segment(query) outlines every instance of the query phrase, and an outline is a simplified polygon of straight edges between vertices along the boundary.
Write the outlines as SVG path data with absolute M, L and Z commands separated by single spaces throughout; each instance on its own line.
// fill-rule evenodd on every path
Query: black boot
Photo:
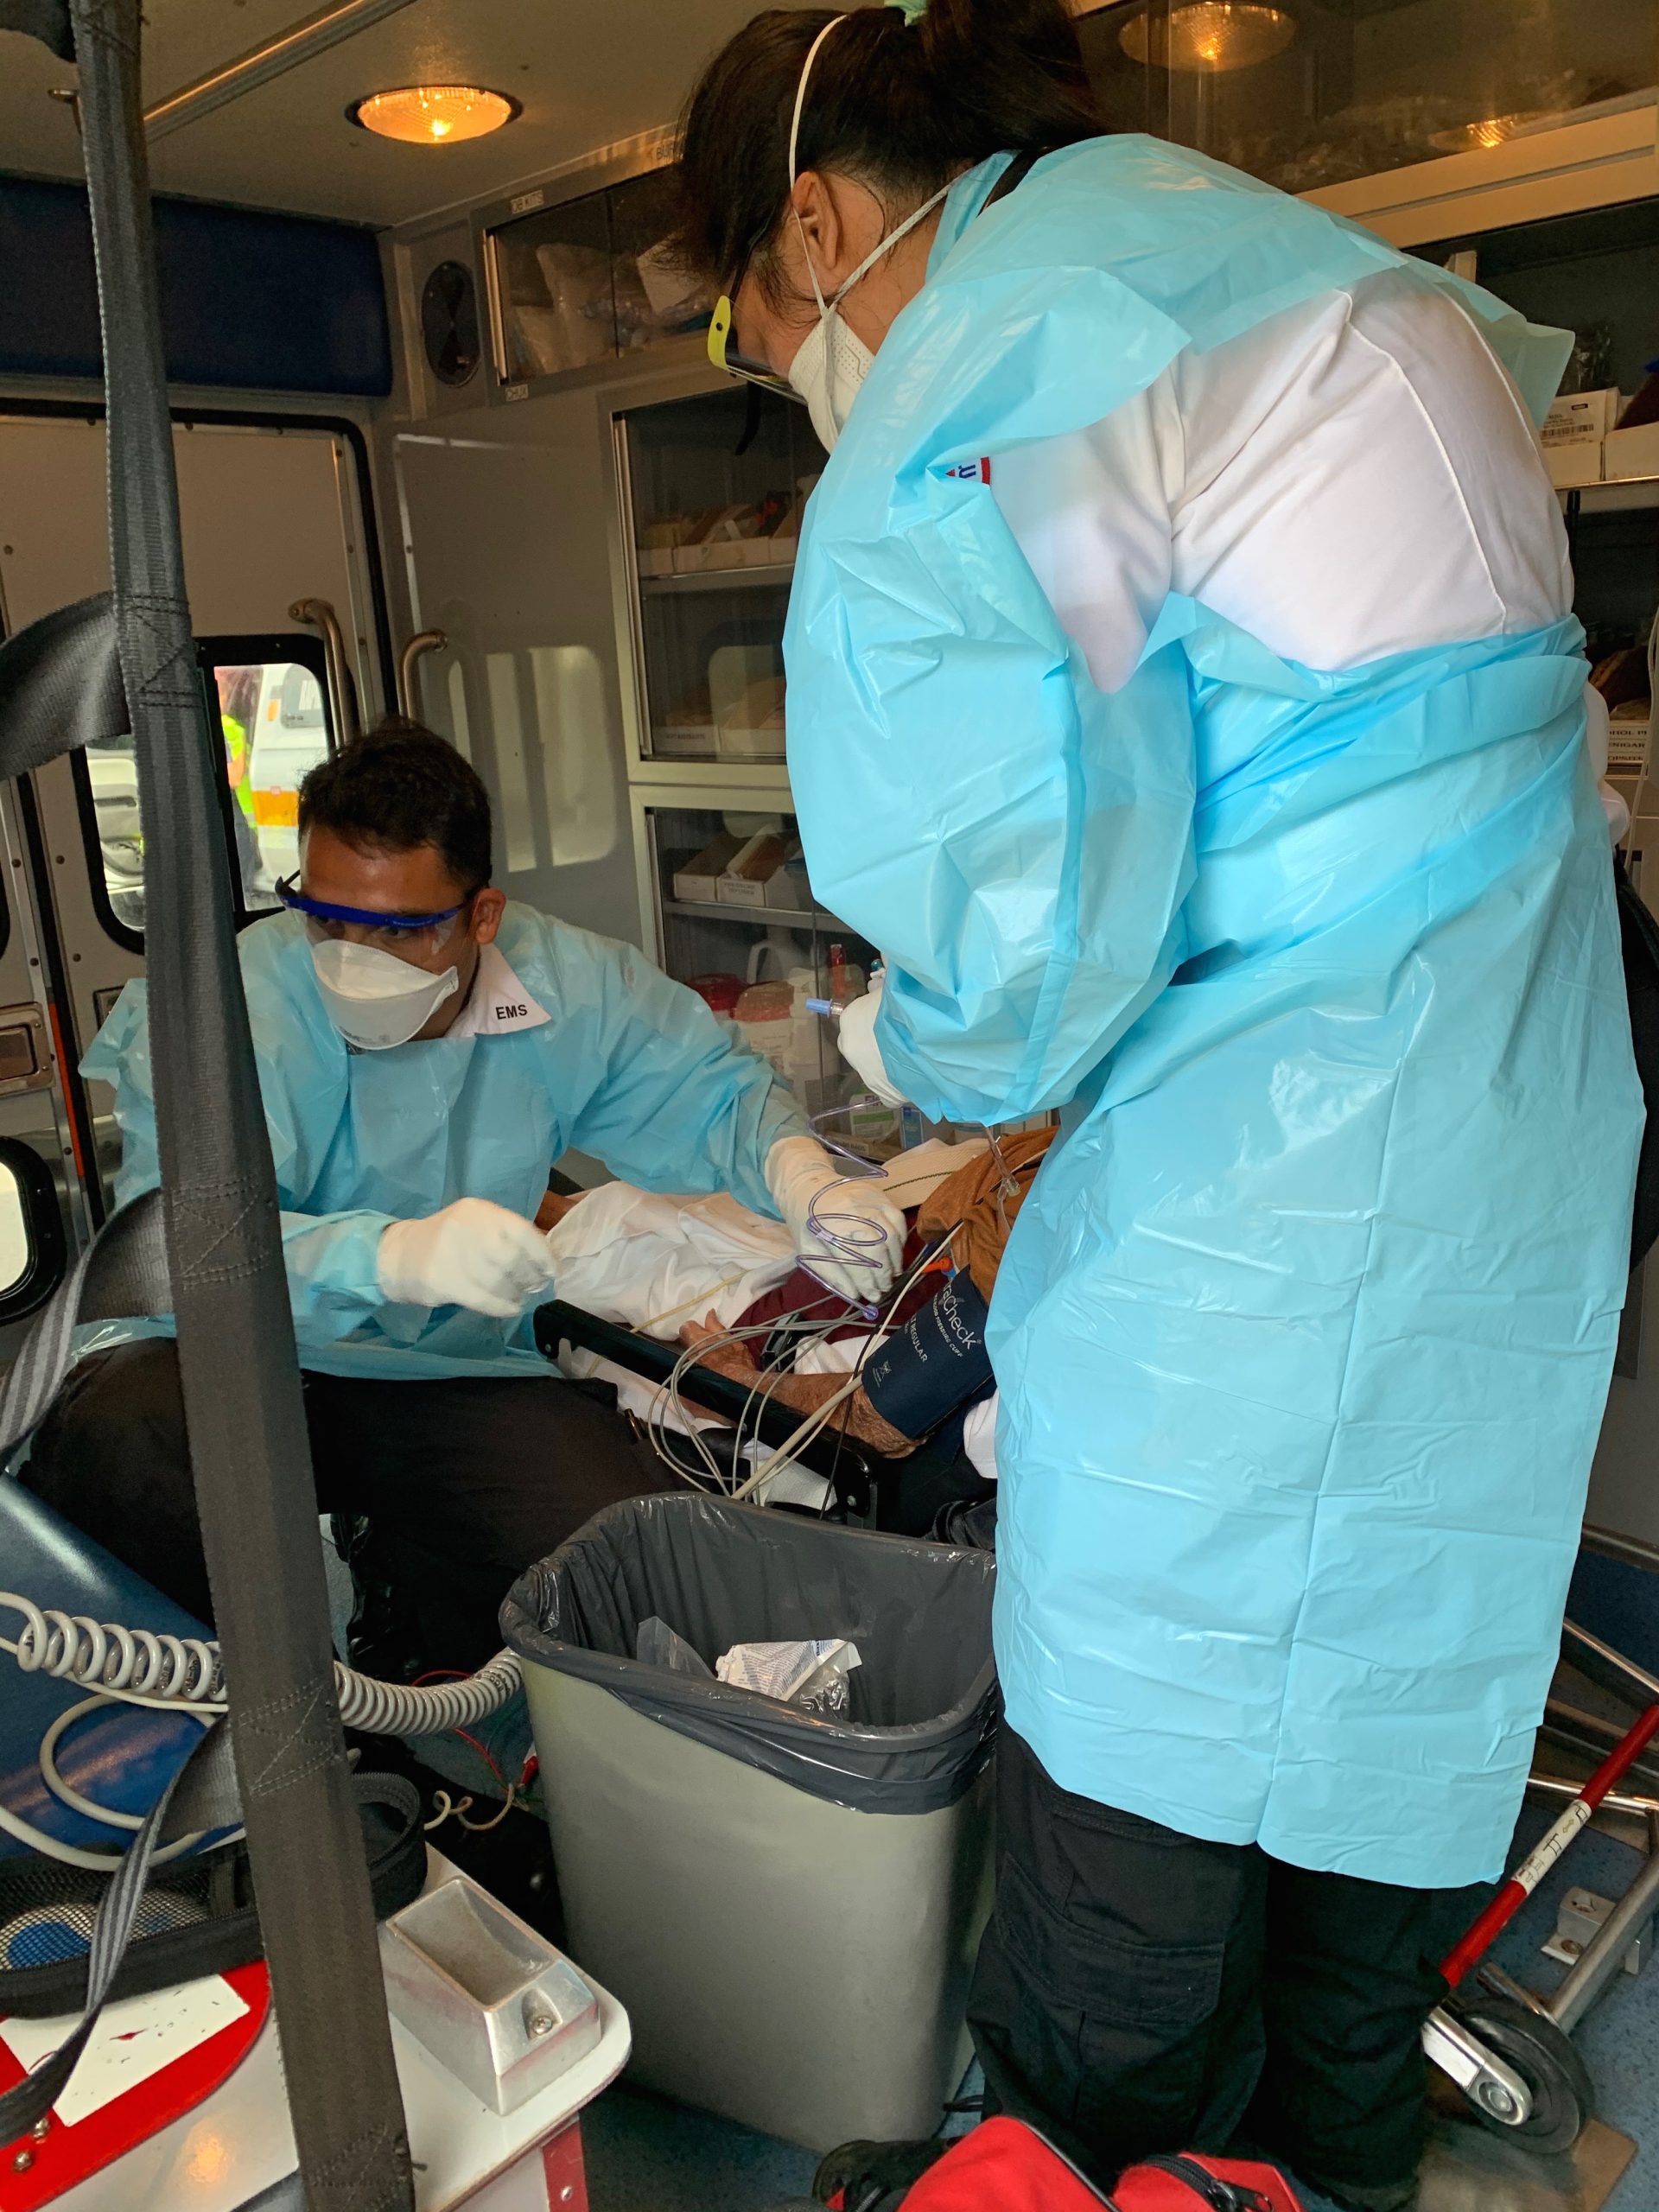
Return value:
M 858 2139 L 828 2152 L 814 2177 L 813 2195 L 819 2202 L 826 2205 L 839 2190 L 846 2212 L 893 2212 L 911 2186 L 951 2147 L 948 2140 L 936 2136 L 923 2139 L 886 2143 Z

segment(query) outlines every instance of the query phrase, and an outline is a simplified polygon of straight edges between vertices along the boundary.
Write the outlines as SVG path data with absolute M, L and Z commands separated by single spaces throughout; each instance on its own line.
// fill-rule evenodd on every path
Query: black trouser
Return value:
M 1446 1990 L 1436 1963 L 1480 1907 L 1482 1889 L 1424 1891 L 1292 1866 L 1249 1847 L 1206 1842 L 1061 1790 L 1020 1737 L 1005 1726 L 999 1738 L 996 1907 L 982 1946 L 968 2009 L 987 2084 L 987 2106 L 1027 2120 L 1103 2183 L 1141 2155 L 1185 2148 L 1218 2153 L 1240 2134 L 1319 2187 L 1365 2189 L 1402 2183 L 1414 2174 L 1422 2149 L 1427 2082 L 1419 2032 L 1426 2013 Z
M 365 1516 L 373 1525 L 375 1567 L 396 1592 L 404 1633 L 427 1666 L 472 1669 L 500 1647 L 496 1613 L 512 1582 L 603 1507 L 625 1497 L 681 1487 L 615 1405 L 608 1388 L 546 1378 L 382 1381 L 305 1373 L 304 1395 L 320 1510 Z M 199 1618 L 212 1619 L 187 1452 L 176 1347 L 170 1339 L 143 1339 L 90 1357 L 75 1369 L 37 1434 L 22 1478 L 51 1506 Z

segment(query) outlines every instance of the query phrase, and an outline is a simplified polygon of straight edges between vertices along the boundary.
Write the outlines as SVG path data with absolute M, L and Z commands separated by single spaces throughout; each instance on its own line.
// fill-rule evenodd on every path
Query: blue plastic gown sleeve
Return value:
M 996 1123 L 1063 1104 L 1165 983 L 1183 955 L 1179 910 L 1192 880 L 1194 742 L 1185 658 L 1178 649 L 1152 654 L 1111 694 L 1096 688 L 984 484 L 924 470 L 912 493 L 906 527 L 878 543 L 832 550 L 833 582 L 815 564 L 810 618 L 791 626 L 791 759 L 815 889 L 830 909 L 880 947 L 888 968 L 876 1037 L 890 1077 L 929 1116 Z M 969 530 L 981 556 L 968 565 L 951 555 Z
M 281 1205 L 281 1225 L 291 1307 L 296 1325 L 313 1341 L 344 1338 L 370 1313 L 386 1305 L 378 1275 L 378 1242 L 393 1217 L 367 1209 L 315 1215 L 298 1211 L 291 1182 L 298 1154 L 285 1093 L 274 1085 L 263 1055 L 259 1071 Z M 115 1187 L 118 1203 L 124 1204 L 161 1182 L 143 985 L 130 983 L 80 1064 L 83 1075 L 114 1086 L 116 1118 L 123 1138 L 123 1157 Z
M 876 1038 L 891 1077 L 928 1116 L 998 1123 L 1065 1104 L 1173 974 L 1182 956 L 1179 910 L 1192 879 L 1193 743 L 1183 657 L 1163 652 L 1110 696 L 1096 692 L 1060 640 L 1009 611 L 992 638 L 948 628 L 912 645 L 929 658 L 926 705 L 899 734 L 872 735 L 842 762 L 849 802 L 840 818 L 815 798 L 813 852 L 863 849 L 855 881 L 834 868 L 822 895 L 835 912 L 881 945 L 889 966 Z M 853 792 L 887 788 L 892 809 L 853 805 Z M 874 823 L 884 818 L 900 832 L 889 844 Z
M 603 1160 L 617 1176 L 652 1191 L 702 1194 L 728 1189 L 745 1205 L 775 1219 L 778 1211 L 764 1178 L 766 1156 L 779 1139 L 809 1131 L 789 1092 L 764 1060 L 730 1041 L 703 1001 L 630 948 L 595 938 L 581 939 L 593 971 L 582 977 L 583 1012 L 573 1020 L 582 1033 L 561 1046 L 598 1077 L 569 1124 L 569 1142 Z

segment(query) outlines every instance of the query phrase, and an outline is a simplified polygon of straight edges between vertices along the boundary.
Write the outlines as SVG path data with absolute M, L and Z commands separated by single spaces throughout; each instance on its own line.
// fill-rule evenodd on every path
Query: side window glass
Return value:
M 216 720 L 225 777 L 226 826 L 245 914 L 257 915 L 276 908 L 275 884 L 296 868 L 298 791 L 304 777 L 333 747 L 320 645 L 304 635 L 199 640 L 198 658 L 210 720 Z M 144 844 L 134 747 L 129 735 L 87 748 L 74 765 L 97 904 L 108 933 L 133 950 L 143 949 Z
M 273 660 L 256 666 L 215 668 L 237 852 L 245 906 L 251 912 L 270 912 L 277 904 L 274 886 L 298 868 L 297 793 L 307 772 L 325 758 L 331 746 L 322 685 L 318 674 L 302 662 Z
M 143 847 L 139 813 L 136 760 L 132 738 L 124 734 L 88 747 L 83 757 L 96 833 L 95 888 L 101 880 L 110 912 L 126 942 L 142 931 L 143 905 Z
M 33 1243 L 21 1185 L 12 1165 L 0 1160 L 0 1300 L 15 1291 L 29 1273 L 33 1263 Z
M 0 1325 L 19 1320 L 41 1306 L 62 1276 L 65 1256 L 63 1232 L 51 1174 L 41 1157 L 16 1139 L 0 1139 Z

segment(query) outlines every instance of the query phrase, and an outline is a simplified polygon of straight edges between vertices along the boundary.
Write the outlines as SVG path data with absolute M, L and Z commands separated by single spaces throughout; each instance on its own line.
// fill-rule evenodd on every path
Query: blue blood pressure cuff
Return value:
M 922 1439 L 992 1380 L 985 1342 L 988 1303 L 965 1273 L 950 1278 L 938 1294 L 868 1357 L 860 1374 L 868 1402 L 883 1420 L 907 1438 Z

